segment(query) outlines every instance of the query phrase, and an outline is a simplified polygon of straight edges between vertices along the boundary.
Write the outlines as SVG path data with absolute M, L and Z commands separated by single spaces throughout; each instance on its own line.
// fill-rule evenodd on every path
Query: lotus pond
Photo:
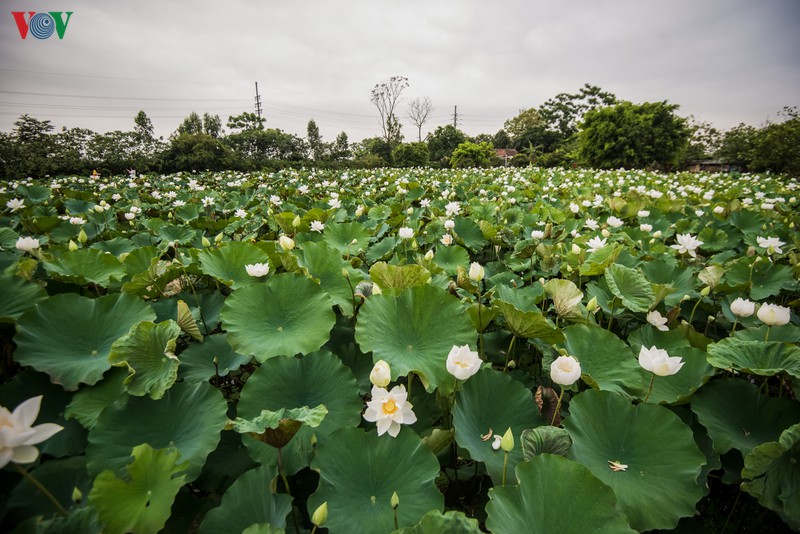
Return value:
M 641 171 L 531 170 L 433 170 L 285 171 L 272 174 L 216 173 L 45 178 L 0 185 L 0 518 L 0 531 L 66 533 L 482 532 L 767 532 L 800 528 L 800 347 L 797 180 L 773 175 L 661 174 Z

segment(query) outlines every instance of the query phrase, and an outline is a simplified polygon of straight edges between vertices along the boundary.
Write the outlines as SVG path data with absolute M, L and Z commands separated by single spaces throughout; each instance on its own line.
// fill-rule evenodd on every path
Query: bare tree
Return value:
M 382 137 L 390 147 L 401 139 L 400 130 L 401 126 L 395 114 L 395 109 L 403 91 L 409 85 L 406 77 L 400 76 L 393 76 L 387 81 L 375 85 L 371 92 L 371 101 L 378 109 L 382 131 Z
M 418 139 L 421 143 L 421 130 L 433 109 L 432 102 L 428 96 L 421 98 L 417 98 L 410 102 L 409 107 L 408 115 L 412 122 L 418 129 Z

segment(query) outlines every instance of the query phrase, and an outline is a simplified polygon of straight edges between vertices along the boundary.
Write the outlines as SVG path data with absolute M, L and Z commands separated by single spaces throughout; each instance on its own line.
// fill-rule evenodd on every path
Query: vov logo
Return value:
M 54 32 L 57 33 L 59 39 L 63 39 L 64 35 L 73 12 L 66 12 L 66 18 L 64 18 L 65 12 L 34 12 L 11 12 L 18 28 L 21 38 L 25 40 L 29 32 L 34 37 L 41 40 L 47 39 L 52 36 Z

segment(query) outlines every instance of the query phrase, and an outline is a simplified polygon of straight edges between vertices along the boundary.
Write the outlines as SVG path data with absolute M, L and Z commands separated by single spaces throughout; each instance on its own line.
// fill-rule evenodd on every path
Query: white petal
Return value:
M 39 452 L 37 448 L 33 446 L 27 445 L 26 445 L 15 448 L 13 451 L 12 461 L 16 463 L 32 463 L 38 458 Z
M 29 427 L 34 423 L 39 412 L 42 399 L 42 395 L 26 400 L 15 408 L 12 416 L 15 421 L 15 426 L 18 425 Z
M 396 425 L 390 418 L 384 418 L 377 421 L 377 430 L 379 436 L 389 431 L 391 435 L 391 428 L 393 423 Z M 396 430 L 393 436 L 396 436 L 397 432 Z M 397 426 L 399 430 L 399 425 L 397 425 Z
M 397 436 L 400 430 L 400 424 L 394 421 L 391 421 L 391 423 L 388 429 L 388 432 L 390 436 L 395 437 Z
M 0 469 L 6 466 L 11 460 L 13 456 L 13 449 L 7 448 L 2 448 L 0 451 Z
M 25 441 L 25 445 L 32 445 L 43 442 L 62 430 L 63 430 L 63 427 L 59 425 L 51 423 L 45 423 L 36 426 L 31 429 L 35 432 L 35 435 Z

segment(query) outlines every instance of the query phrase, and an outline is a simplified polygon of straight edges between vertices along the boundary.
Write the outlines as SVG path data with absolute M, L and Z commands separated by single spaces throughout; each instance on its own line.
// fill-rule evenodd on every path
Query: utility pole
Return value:
M 262 107 L 261 102 L 261 98 L 258 92 L 258 84 L 259 83 L 255 82 L 255 105 L 256 113 L 259 119 L 261 119 Z
M 453 126 L 457 128 L 458 115 L 457 110 L 457 105 L 454 106 L 453 121 Z

